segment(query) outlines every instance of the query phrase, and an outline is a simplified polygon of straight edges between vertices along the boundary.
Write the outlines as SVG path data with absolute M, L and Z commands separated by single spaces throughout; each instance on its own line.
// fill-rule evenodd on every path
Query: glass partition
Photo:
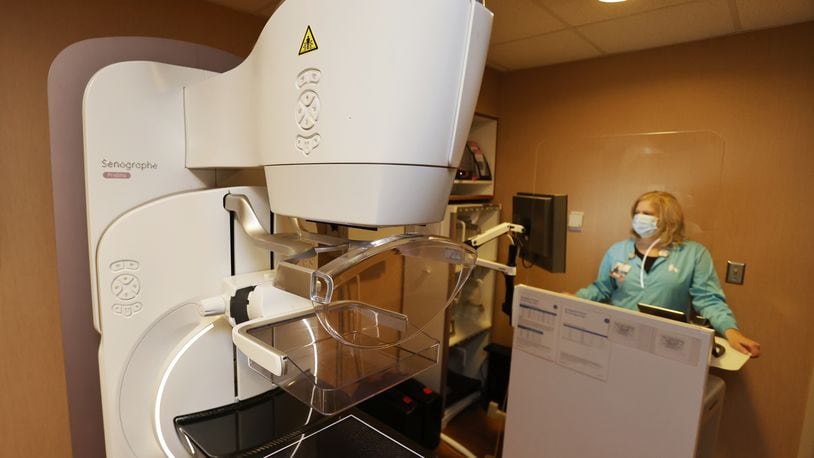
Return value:
M 723 138 L 707 130 L 686 132 L 666 132 L 574 138 L 548 139 L 539 142 L 529 164 L 533 171 L 511 188 L 511 194 L 526 192 L 541 194 L 567 194 L 569 214 L 582 213 L 582 227 L 569 227 L 566 276 L 572 280 L 556 279 L 540 269 L 520 269 L 517 281 L 550 289 L 571 289 L 574 282 L 586 282 L 592 280 L 601 257 L 610 244 L 630 236 L 630 211 L 635 198 L 647 191 L 660 190 L 669 192 L 677 197 L 684 210 L 687 236 L 713 250 L 715 239 L 715 216 L 719 211 L 719 199 L 724 149 Z

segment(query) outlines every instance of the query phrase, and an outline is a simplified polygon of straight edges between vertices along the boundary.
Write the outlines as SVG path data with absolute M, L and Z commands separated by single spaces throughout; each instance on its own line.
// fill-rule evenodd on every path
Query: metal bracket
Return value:
M 312 249 L 313 245 L 294 238 L 296 234 L 270 234 L 265 230 L 257 217 L 249 200 L 245 195 L 239 194 L 227 194 L 224 199 L 224 208 L 229 211 L 234 213 L 236 218 L 246 233 L 257 246 L 267 249 L 284 258 L 284 259 Z

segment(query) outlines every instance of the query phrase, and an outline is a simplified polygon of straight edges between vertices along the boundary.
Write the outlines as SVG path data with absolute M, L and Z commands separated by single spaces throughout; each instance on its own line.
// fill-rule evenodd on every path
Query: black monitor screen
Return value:
M 512 216 L 513 223 L 523 225 L 525 229 L 519 255 L 524 260 L 554 273 L 565 273 L 567 218 L 567 195 L 558 195 L 519 193 L 513 197 Z
M 661 317 L 681 322 L 687 322 L 687 318 L 684 313 L 679 311 L 643 303 L 639 303 L 637 306 L 639 311 L 643 313 Z

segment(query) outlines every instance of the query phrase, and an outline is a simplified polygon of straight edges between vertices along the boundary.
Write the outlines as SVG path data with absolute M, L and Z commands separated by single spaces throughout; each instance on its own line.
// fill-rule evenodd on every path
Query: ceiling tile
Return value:
M 570 30 L 565 30 L 521 40 L 491 46 L 488 57 L 490 64 L 499 68 L 510 70 L 514 70 L 595 57 L 601 53 L 576 33 Z
M 495 14 L 491 39 L 491 44 L 498 44 L 564 29 L 566 25 L 542 9 L 530 0 L 491 0 L 486 3 L 489 10 Z
M 552 13 L 570 25 L 580 25 L 612 19 L 655 10 L 666 7 L 690 2 L 695 0 L 663 0 L 629 1 L 618 3 L 602 3 L 596 0 L 535 0 Z
M 736 4 L 744 30 L 749 30 L 773 27 L 806 21 L 814 19 L 814 0 L 788 0 L 778 1 L 756 0 L 736 0 Z
M 594 57 L 599 55 L 644 49 L 731 34 L 741 31 L 773 27 L 814 20 L 814 0 L 635 0 L 614 4 L 606 4 L 593 0 L 485 0 L 487 7 L 495 13 L 490 52 L 487 62 L 493 67 L 503 70 L 517 69 Z M 205 0 L 236 10 L 268 17 L 275 11 L 282 0 Z
M 631 16 L 587 25 L 577 28 L 585 37 L 607 53 L 623 52 L 656 47 L 704 39 L 736 32 L 727 0 L 704 0 L 673 6 Z

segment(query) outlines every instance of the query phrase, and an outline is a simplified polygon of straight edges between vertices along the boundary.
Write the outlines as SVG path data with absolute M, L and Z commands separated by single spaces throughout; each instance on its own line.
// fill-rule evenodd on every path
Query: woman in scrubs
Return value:
M 659 191 L 652 191 L 644 194 L 637 199 L 632 208 L 632 237 L 611 246 L 601 262 L 597 279 L 590 285 L 576 292 L 578 297 L 636 310 L 640 303 L 671 309 L 687 314 L 690 306 L 710 323 L 713 328 L 727 339 L 732 347 L 755 358 L 760 355 L 760 344 L 742 334 L 739 330 L 733 314 L 727 304 L 709 252 L 703 245 L 686 239 L 684 232 L 684 219 L 681 207 L 674 195 Z

